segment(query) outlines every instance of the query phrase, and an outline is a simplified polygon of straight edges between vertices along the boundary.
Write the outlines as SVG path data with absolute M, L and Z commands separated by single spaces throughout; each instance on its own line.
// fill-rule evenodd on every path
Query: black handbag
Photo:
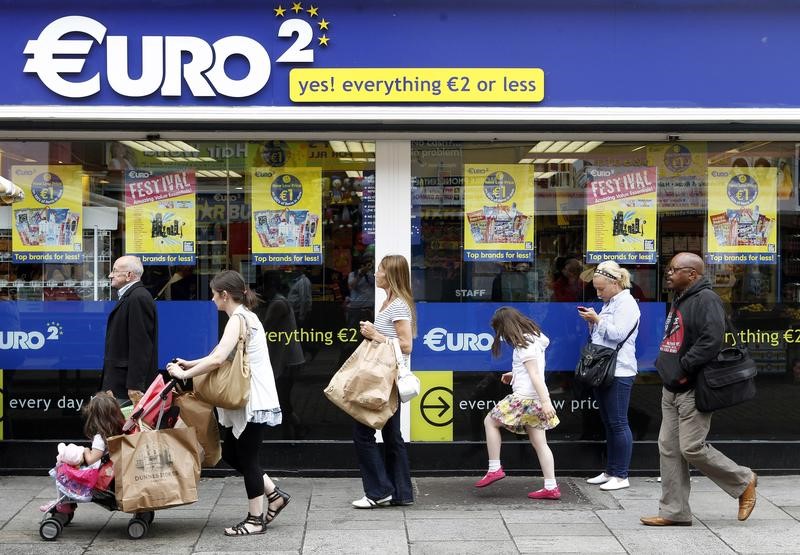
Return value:
M 607 347 L 589 342 L 582 348 L 579 360 L 575 370 L 575 380 L 582 388 L 601 388 L 609 386 L 612 382 L 615 374 L 616 361 L 619 351 L 637 328 L 639 322 L 637 322 L 624 339 L 614 348 Z
M 698 375 L 695 386 L 695 402 L 697 410 L 701 412 L 710 412 L 737 405 L 754 398 L 756 394 L 755 378 L 757 371 L 755 363 L 748 353 L 747 349 L 738 347 L 729 347 L 723 349 L 714 360 L 709 363 Z

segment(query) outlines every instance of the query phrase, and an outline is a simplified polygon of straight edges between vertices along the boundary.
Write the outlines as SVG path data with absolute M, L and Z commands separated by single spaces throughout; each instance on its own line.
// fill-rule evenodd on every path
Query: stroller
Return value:
M 79 469 L 60 463 L 49 472 L 54 478 L 58 497 L 50 503 L 40 508 L 45 513 L 40 523 L 39 533 L 42 540 L 53 541 L 60 536 L 64 528 L 73 520 L 74 510 L 78 503 L 95 503 L 110 511 L 121 510 L 115 495 L 115 488 L 110 457 L 107 452 L 101 460 L 99 468 L 89 468 Z M 178 406 L 172 406 L 172 391 L 178 381 L 173 379 L 165 384 L 160 374 L 150 386 L 125 423 L 123 430 L 124 435 L 136 433 L 142 428 L 159 430 L 174 427 L 178 419 Z M 130 539 L 140 539 L 146 535 L 154 518 L 154 510 L 135 512 L 128 523 L 127 532 Z

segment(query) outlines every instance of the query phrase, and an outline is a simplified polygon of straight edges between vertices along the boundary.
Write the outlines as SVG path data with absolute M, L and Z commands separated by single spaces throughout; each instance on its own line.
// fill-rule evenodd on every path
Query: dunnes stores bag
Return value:
M 242 408 L 247 405 L 250 392 L 250 367 L 247 352 L 247 329 L 245 317 L 241 314 L 237 314 L 241 318 L 240 323 L 239 339 L 236 346 L 226 361 L 216 369 L 193 378 L 193 388 L 195 395 L 198 399 L 215 407 L 234 410 Z
M 757 374 L 757 367 L 745 348 L 730 347 L 722 350 L 714 361 L 712 361 L 698 374 L 695 386 L 695 404 L 698 411 L 703 412 L 710 412 L 737 405 L 754 398 L 756 394 L 755 378 Z
M 115 473 L 115 495 L 119 508 L 124 512 L 142 512 L 193 503 L 198 500 L 197 486 L 200 476 L 200 450 L 194 427 L 162 430 L 144 431 L 135 434 L 114 436 L 108 439 L 109 450 Z

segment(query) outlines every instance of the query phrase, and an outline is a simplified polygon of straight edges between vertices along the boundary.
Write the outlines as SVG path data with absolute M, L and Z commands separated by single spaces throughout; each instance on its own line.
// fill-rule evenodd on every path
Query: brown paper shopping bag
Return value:
M 200 463 L 199 446 L 194 428 L 141 431 L 135 434 L 109 437 L 109 450 L 115 473 L 115 494 L 118 505 L 123 512 L 141 512 L 192 503 L 198 501 L 197 486 L 200 475 Z
M 397 362 L 393 348 L 390 344 L 364 340 L 333 377 L 324 391 L 329 400 L 360 422 L 375 429 L 381 429 L 397 409 L 398 404 L 397 389 L 395 385 L 397 374 Z
M 214 467 L 221 458 L 221 449 L 219 427 L 212 406 L 196 398 L 194 394 L 190 392 L 179 396 L 174 399 L 174 404 L 180 408 L 180 418 L 189 427 L 194 427 L 197 435 L 197 439 L 204 452 L 202 467 Z

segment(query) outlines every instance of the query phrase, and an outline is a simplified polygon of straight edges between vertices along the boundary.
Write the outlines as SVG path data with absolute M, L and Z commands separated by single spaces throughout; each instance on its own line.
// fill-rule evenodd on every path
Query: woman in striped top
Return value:
M 380 506 L 393 505 L 411 505 L 414 500 L 410 476 L 410 468 L 405 444 L 400 431 L 400 406 L 382 429 L 385 457 L 375 441 L 375 430 L 358 422 L 354 422 L 354 438 L 365 495 L 351 504 L 356 508 L 369 509 Z M 407 365 L 412 348 L 412 339 L 416 332 L 416 315 L 410 283 L 410 269 L 407 261 L 402 255 L 389 255 L 383 258 L 375 273 L 375 285 L 385 290 L 386 298 L 377 314 L 374 322 L 360 321 L 360 331 L 365 338 L 375 341 L 385 342 L 389 339 L 397 338 Z

